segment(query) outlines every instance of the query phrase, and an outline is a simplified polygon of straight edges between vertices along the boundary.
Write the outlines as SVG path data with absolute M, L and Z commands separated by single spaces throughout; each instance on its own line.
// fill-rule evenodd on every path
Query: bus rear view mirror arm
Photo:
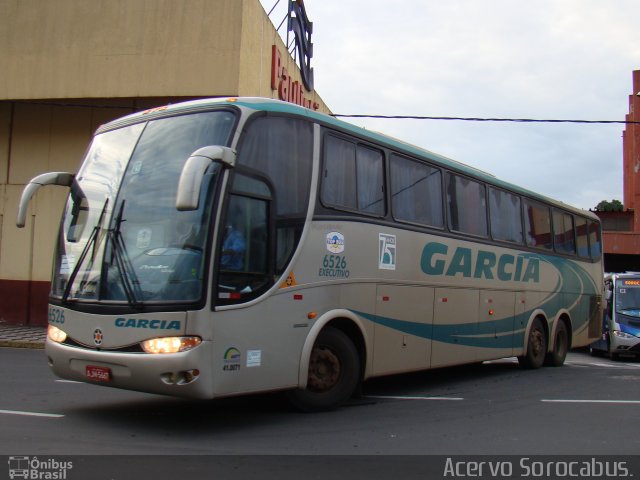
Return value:
M 176 200 L 176 206 L 177 210 L 182 211 L 196 210 L 199 205 L 199 199 L 201 187 L 205 172 L 210 164 L 217 161 L 228 167 L 234 167 L 236 159 L 236 152 L 230 148 L 219 146 L 208 146 L 199 149 L 192 153 L 186 162 L 182 170 L 178 185 Z
M 39 189 L 41 187 L 47 185 L 56 185 L 70 187 L 73 183 L 75 176 L 74 174 L 65 172 L 51 172 L 36 176 L 27 184 L 23 191 L 20 201 L 16 222 L 16 226 L 22 229 L 25 225 L 28 206 L 31 199 Z

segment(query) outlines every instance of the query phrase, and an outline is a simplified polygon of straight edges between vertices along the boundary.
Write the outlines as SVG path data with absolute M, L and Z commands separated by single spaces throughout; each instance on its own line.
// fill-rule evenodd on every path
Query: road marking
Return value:
M 55 380 L 55 382 L 62 383 L 69 383 L 80 384 L 85 382 L 74 381 L 70 380 L 66 380 L 58 379 L 59 380 Z
M 448 397 L 426 396 L 390 396 L 370 395 L 366 395 L 365 398 L 385 399 L 406 400 L 433 400 L 456 401 L 460 401 L 465 399 L 461 397 Z
M 640 369 L 640 365 L 626 364 L 615 364 L 593 363 L 568 363 L 566 364 L 571 367 L 594 368 L 592 367 L 600 368 L 604 368 L 622 370 L 636 370 Z
M 25 416 L 43 417 L 52 418 L 61 418 L 65 415 L 57 414 L 42 413 L 34 412 L 19 411 L 7 410 L 0 410 L 0 414 L 16 415 Z
M 582 403 L 617 404 L 640 404 L 640 400 L 605 400 L 583 399 L 542 399 L 541 402 L 554 403 Z

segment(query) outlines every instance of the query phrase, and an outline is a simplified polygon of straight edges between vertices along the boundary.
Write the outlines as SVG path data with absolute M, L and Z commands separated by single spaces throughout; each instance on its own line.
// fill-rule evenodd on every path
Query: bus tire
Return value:
M 525 355 L 518 357 L 519 363 L 523 368 L 534 369 L 540 368 L 544 363 L 547 351 L 547 342 L 544 328 L 540 319 L 536 317 L 531 326 L 527 340 L 527 350 Z
M 354 344 L 348 336 L 339 329 L 328 327 L 320 332 L 313 347 L 310 358 L 307 387 L 303 389 L 298 389 L 287 392 L 288 399 L 293 406 L 301 411 L 310 412 L 333 410 L 348 400 L 355 392 L 360 382 L 360 359 Z
M 569 349 L 569 337 L 566 323 L 562 320 L 560 320 L 556 328 L 553 350 L 546 355 L 545 361 L 544 365 L 549 366 L 558 367 L 563 365 Z

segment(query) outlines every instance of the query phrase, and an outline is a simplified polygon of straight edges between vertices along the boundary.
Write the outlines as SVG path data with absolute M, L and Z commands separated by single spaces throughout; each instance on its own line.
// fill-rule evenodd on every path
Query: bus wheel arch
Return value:
M 530 322 L 526 331 L 524 347 L 524 351 L 522 355 L 517 358 L 522 367 L 531 369 L 535 369 L 539 368 L 543 365 L 546 358 L 548 341 L 549 335 L 547 319 L 542 315 L 538 314 Z
M 569 315 L 565 312 L 560 315 L 554 323 L 552 333 L 549 337 L 549 347 L 544 364 L 548 366 L 558 367 L 563 365 L 567 354 L 571 347 L 572 343 L 572 329 Z
M 350 318 L 339 317 L 321 319 L 313 326 L 303 349 L 298 388 L 287 392 L 288 400 L 298 409 L 306 412 L 331 410 L 343 403 L 359 390 L 363 377 L 366 354 L 365 340 L 359 324 Z

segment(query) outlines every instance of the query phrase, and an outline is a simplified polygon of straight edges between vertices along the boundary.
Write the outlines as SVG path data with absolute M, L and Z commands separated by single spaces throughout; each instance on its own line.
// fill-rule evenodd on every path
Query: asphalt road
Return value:
M 636 455 L 640 450 L 640 362 L 636 360 L 613 361 L 583 352 L 571 352 L 564 367 L 522 371 L 513 358 L 470 367 L 449 368 L 370 381 L 365 385 L 364 396 L 331 413 L 303 414 L 291 410 L 279 394 L 197 402 L 58 380 L 48 369 L 43 351 L 0 348 L 0 454 L 11 455 L 163 455 L 436 455 L 452 456 L 487 455 Z

